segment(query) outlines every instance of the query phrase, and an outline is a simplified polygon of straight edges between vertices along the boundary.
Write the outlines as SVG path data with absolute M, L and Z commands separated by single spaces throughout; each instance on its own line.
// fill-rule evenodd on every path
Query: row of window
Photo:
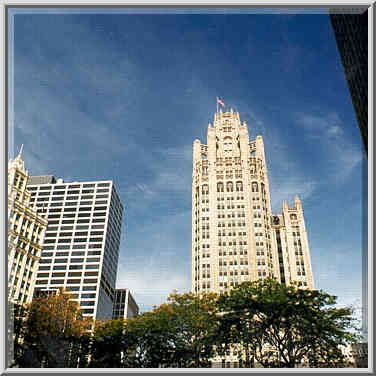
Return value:
M 30 202 L 32 203 L 37 202 L 37 203 L 41 202 L 45 202 L 47 205 L 47 202 L 53 203 L 53 201 L 63 201 L 67 202 L 71 201 L 78 202 L 80 199 L 80 203 L 86 200 L 92 200 L 94 199 L 94 195 L 83 195 L 80 197 L 77 195 L 63 197 L 65 196 L 48 196 L 44 197 L 40 196 L 37 199 L 35 195 L 31 194 L 31 198 Z M 95 199 L 95 200 L 104 199 L 108 199 L 109 194 L 96 194 Z
M 94 225 L 88 226 L 90 225 L 86 225 L 72 224 L 74 225 L 49 226 L 47 229 L 47 233 L 52 231 L 56 231 L 61 230 L 59 231 L 80 230 L 93 230 L 104 229 L 105 225 L 103 224 L 98 225 Z
M 23 230 L 30 229 L 32 225 L 33 227 L 34 225 L 33 231 L 40 235 L 43 229 L 35 220 L 36 219 L 26 217 L 21 214 L 16 212 L 13 218 L 10 219 L 10 222 L 13 223 L 13 227 L 14 229 L 19 228 L 17 229 Z
M 70 250 L 60 251 L 54 250 L 54 252 L 49 252 L 49 250 L 44 250 L 42 253 L 41 258 L 50 257 L 56 256 L 54 257 L 66 256 L 68 257 L 69 255 L 74 256 L 85 256 L 86 252 L 86 250 L 84 251 L 78 251 Z M 101 251 L 88 251 L 88 255 L 100 255 L 101 253 Z
M 65 256 L 69 256 L 69 252 L 43 252 L 42 257 L 40 261 L 41 264 L 48 264 L 52 261 L 50 259 L 46 259 L 46 257 L 50 257 L 54 256 L 56 257 Z M 100 261 L 100 257 L 87 257 L 85 261 L 86 262 L 98 262 Z M 75 263 L 84 261 L 84 258 L 70 258 L 71 262 L 75 262 Z M 80 254 L 72 252 L 70 255 L 73 256 L 79 256 Z M 68 260 L 66 259 L 60 259 L 59 263 L 63 261 L 61 260 Z M 85 252 L 81 252 L 81 256 L 85 254 Z
M 14 177 L 13 186 L 22 190 L 24 185 L 25 180 L 24 176 L 23 176 L 18 173 L 16 173 Z
M 100 262 L 100 258 L 98 257 L 87 257 L 86 259 L 82 258 L 77 258 L 71 257 L 70 259 L 70 263 L 80 263 L 85 261 L 86 263 L 91 262 Z M 52 262 L 52 259 L 43 258 L 40 260 L 40 264 L 48 264 Z M 66 263 L 68 262 L 68 258 L 59 259 L 55 258 L 54 262 L 57 263 Z M 51 252 L 51 256 L 46 256 L 48 257 L 52 257 L 52 253 Z M 68 255 L 68 251 L 66 254 Z M 57 257 L 56 253 L 55 254 Z
M 54 210 L 59 210 L 61 211 L 64 206 L 64 211 L 73 211 L 78 207 L 83 209 L 81 210 L 86 210 L 86 211 L 93 207 L 97 210 L 106 210 L 108 206 L 106 206 L 102 209 L 99 209 L 99 207 L 94 205 L 106 205 L 107 205 L 107 200 L 100 200 L 96 201 L 65 201 L 50 202 L 47 208 L 47 204 L 44 202 L 38 202 L 34 205 L 38 208 L 44 208 L 49 209 L 50 212 Z M 57 208 L 58 209 L 53 209 L 53 208 Z M 34 200 L 31 201 L 35 202 Z
M 68 250 L 73 249 L 71 250 L 80 249 L 92 249 L 90 250 L 96 249 L 100 249 L 102 248 L 102 244 L 100 243 L 96 243 L 98 244 L 88 244 L 90 245 L 82 244 L 68 244 L 48 245 L 44 245 L 43 249 L 44 251 L 49 250 Z
M 227 182 L 226 185 L 226 192 L 234 192 L 234 183 L 232 182 Z M 243 183 L 241 182 L 236 182 L 235 184 L 236 192 L 242 192 L 243 190 Z M 218 193 L 223 192 L 225 192 L 224 187 L 224 183 L 220 182 L 218 182 L 217 185 L 217 191 Z
M 219 221 L 217 226 L 220 227 L 226 227 L 226 223 L 227 223 L 227 227 L 236 227 L 237 225 L 236 221 L 232 221 L 228 222 L 227 221 L 221 222 Z M 240 227 L 240 222 L 238 224 Z
M 230 272 L 225 271 L 221 271 L 219 272 L 219 276 L 224 276 L 231 275 L 229 276 L 245 275 L 249 275 L 249 271 L 247 270 L 243 270 L 237 271 L 239 270 L 234 270 L 232 271 L 228 271 Z
M 32 198 L 33 197 L 43 197 L 52 195 L 53 196 L 75 195 L 84 195 L 88 194 L 101 193 L 101 194 L 110 192 L 109 191 L 109 189 L 97 189 L 96 191 L 93 189 L 89 189 L 85 190 L 81 190 L 83 191 L 77 190 L 72 190 L 68 191 L 62 190 L 56 191 L 38 191 L 40 192 L 35 191 L 31 193 Z
M 79 278 L 81 279 L 69 279 L 64 282 L 64 280 L 51 280 L 49 284 L 62 285 L 65 283 L 69 285 L 74 284 L 82 284 L 80 283 L 87 284 L 96 284 L 98 283 L 98 279 L 94 278 L 83 278 L 85 279 Z M 48 284 L 48 280 L 38 280 L 34 283 L 37 285 L 46 285 Z
M 228 242 L 225 241 L 220 239 L 218 242 L 218 246 L 228 246 L 226 245 L 232 246 L 237 244 L 236 240 L 231 240 Z M 247 245 L 247 241 L 243 240 L 245 241 L 240 240 L 242 241 L 239 241 L 239 244 L 240 246 Z
M 55 243 L 57 240 L 57 243 L 72 243 L 70 242 L 77 243 L 81 243 L 94 242 L 92 243 L 98 242 L 102 242 L 104 238 L 100 237 L 96 237 L 94 238 L 63 238 L 51 239 L 47 239 L 43 242 L 46 244 L 48 244 Z
M 61 231 L 59 234 L 56 232 L 47 232 L 46 234 L 46 238 L 51 237 L 58 237 L 56 236 L 63 237 L 71 237 L 73 236 L 73 232 L 65 232 Z M 89 232 L 87 231 L 76 231 L 74 234 L 74 236 L 88 236 L 89 234 Z M 90 233 L 90 237 L 91 236 L 105 235 L 103 231 L 95 231 L 91 230 Z M 49 230 L 51 231 L 51 227 Z
M 66 272 L 55 272 L 50 275 L 49 273 L 38 273 L 37 276 L 38 279 L 43 278 L 64 278 L 68 276 L 68 277 L 82 277 L 82 272 L 68 272 L 68 274 L 67 276 Z M 84 276 L 97 276 L 98 274 L 98 272 L 85 272 Z M 62 282 L 64 281 L 59 281 Z
M 235 231 L 231 232 L 231 231 L 227 233 L 228 236 L 236 236 L 238 233 L 238 236 L 245 236 L 246 234 L 246 232 L 240 232 L 236 233 Z M 221 233 L 221 231 L 218 232 L 218 236 L 226 236 L 226 232 L 223 229 Z
M 80 222 L 78 221 L 81 219 L 91 217 L 105 217 L 106 216 L 106 212 L 98 212 L 88 213 L 84 212 L 84 213 L 79 212 L 77 213 L 72 213 L 74 214 L 69 213 L 49 214 L 48 216 L 48 220 L 60 220 L 58 219 L 66 220 L 69 218 L 72 222 L 69 223 L 74 223 L 74 221 Z M 92 222 L 96 222 L 94 218 Z M 105 218 L 103 218 L 103 223 L 105 220 Z M 70 222 L 65 222 L 68 223 Z
M 228 213 L 227 216 L 227 218 L 240 218 L 245 217 L 245 213 L 238 213 L 237 217 L 235 214 L 236 213 Z M 226 218 L 226 214 L 219 214 L 218 213 L 217 218 L 221 219 L 222 217 L 222 219 Z
M 229 266 L 238 265 L 238 262 L 235 258 L 234 260 L 230 260 L 228 264 Z M 221 266 L 227 266 L 227 260 L 224 260 L 220 259 L 218 265 Z M 240 259 L 239 264 L 240 265 L 248 265 L 248 260 L 244 259 Z
M 66 270 L 68 265 L 67 264 L 63 265 L 58 265 L 54 264 L 53 266 L 48 264 L 46 265 L 39 265 L 39 269 L 38 270 L 39 272 L 44 271 L 50 271 L 52 266 L 52 270 L 57 271 L 57 270 L 61 271 L 62 270 Z M 84 266 L 84 265 L 77 264 L 79 265 L 70 264 L 69 266 L 69 270 L 82 270 Z M 86 270 L 93 269 L 94 266 L 96 270 L 97 269 L 96 265 L 89 264 L 91 265 L 86 265 Z
M 240 250 L 239 252 L 240 255 L 246 255 L 248 254 L 247 250 Z M 225 251 L 221 251 L 220 249 L 219 254 L 219 256 L 226 256 L 227 254 L 227 252 Z M 228 254 L 231 255 L 235 255 L 235 257 L 238 253 L 236 250 L 231 251 L 231 249 Z
M 243 205 L 236 205 L 236 207 L 233 203 L 232 205 L 227 205 L 227 209 L 233 209 L 238 208 L 236 209 L 244 208 L 245 208 L 245 207 L 244 203 Z M 221 204 L 223 205 L 217 205 L 217 209 L 225 209 L 225 205 Z
M 107 182 L 103 183 L 95 182 L 97 183 L 77 183 L 60 185 L 58 184 L 54 185 L 48 184 L 50 185 L 34 185 L 28 186 L 28 190 L 37 190 L 39 186 L 40 191 L 41 190 L 48 190 L 52 189 L 56 190 L 61 189 L 67 189 L 65 188 L 71 189 L 90 188 L 94 188 L 95 186 L 100 187 L 109 187 L 111 183 Z
M 244 196 L 228 196 L 227 195 L 226 200 L 244 200 Z M 224 201 L 224 196 L 217 196 L 217 201 Z

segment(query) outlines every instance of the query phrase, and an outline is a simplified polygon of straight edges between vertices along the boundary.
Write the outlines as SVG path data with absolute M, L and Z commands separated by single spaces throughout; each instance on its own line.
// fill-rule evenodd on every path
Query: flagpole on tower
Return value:
M 225 107 L 225 105 L 223 101 L 218 97 L 217 98 L 217 114 L 218 112 L 218 104 L 220 104 L 224 109 Z

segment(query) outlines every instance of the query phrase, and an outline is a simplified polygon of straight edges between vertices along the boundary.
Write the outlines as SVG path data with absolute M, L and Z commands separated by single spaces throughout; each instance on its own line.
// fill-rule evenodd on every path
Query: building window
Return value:
M 53 265 L 53 270 L 65 270 L 67 266 L 65 265 L 55 265 L 54 267 Z

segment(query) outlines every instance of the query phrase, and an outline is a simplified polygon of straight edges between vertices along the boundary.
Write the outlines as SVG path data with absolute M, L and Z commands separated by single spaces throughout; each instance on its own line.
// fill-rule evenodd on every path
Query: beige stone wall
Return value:
M 10 160 L 8 167 L 8 300 L 22 304 L 29 303 L 32 298 L 36 273 L 38 269 L 45 233 L 47 226 L 47 220 L 37 213 L 30 205 L 30 194 L 26 189 L 28 174 L 24 167 L 24 163 L 19 154 L 14 160 Z
M 200 140 L 195 140 L 193 146 L 192 198 L 192 291 L 197 293 L 210 291 L 221 293 L 244 281 L 270 277 L 274 277 L 281 281 L 281 270 L 286 283 L 296 279 L 309 288 L 313 288 L 313 281 L 308 243 L 300 200 L 296 200 L 294 207 L 288 207 L 285 202 L 280 216 L 282 225 L 273 226 L 268 175 L 263 140 L 261 136 L 257 136 L 255 140 L 249 140 L 247 124 L 240 121 L 239 113 L 231 111 L 225 113 L 221 111 L 215 114 L 213 125 L 209 123 L 207 133 L 207 144 L 202 144 Z M 277 227 L 280 234 L 281 251 L 279 254 L 276 236 Z M 297 216 L 296 222 L 290 219 L 290 213 Z M 299 246 L 298 255 L 295 254 L 295 241 Z

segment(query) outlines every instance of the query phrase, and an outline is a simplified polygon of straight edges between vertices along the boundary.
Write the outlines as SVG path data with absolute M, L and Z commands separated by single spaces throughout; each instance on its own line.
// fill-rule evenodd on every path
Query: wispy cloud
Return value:
M 168 202 L 169 199 L 178 199 L 180 207 L 185 210 L 187 205 L 190 205 L 192 179 L 191 181 L 192 161 L 192 145 L 188 145 L 180 147 L 170 147 L 164 148 L 157 146 L 150 154 L 144 153 L 142 159 L 142 164 L 147 167 L 148 175 L 141 175 L 136 179 L 131 179 L 127 186 L 123 191 L 125 201 L 132 207 L 139 212 L 149 207 L 154 202 Z M 140 144 L 138 148 L 143 148 Z
M 191 211 L 175 214 L 176 215 L 161 214 L 155 223 L 130 223 L 128 227 L 129 231 L 125 234 L 121 247 L 117 286 L 122 287 L 129 287 L 137 302 L 142 302 L 142 309 L 149 309 L 154 305 L 162 303 L 173 290 L 177 289 L 181 292 L 190 290 L 191 286 Z
M 144 85 L 140 81 L 139 70 L 125 52 L 115 52 L 112 45 L 95 33 L 91 32 L 86 22 L 78 23 L 67 17 L 72 24 L 63 26 L 69 29 L 61 39 L 59 27 L 56 36 L 61 41 L 57 45 L 50 42 L 55 39 L 41 35 L 27 48 L 22 49 L 18 43 L 15 47 L 16 52 L 14 84 L 15 90 L 15 113 L 14 122 L 8 125 L 15 130 L 15 139 L 27 140 L 25 148 L 48 161 L 49 155 L 62 161 L 75 174 L 75 170 L 78 166 L 77 160 L 86 158 L 96 162 L 91 164 L 91 168 L 95 170 L 99 160 L 118 159 L 123 155 L 134 153 L 135 138 L 133 128 L 123 124 L 134 124 L 130 110 L 137 96 L 143 92 Z M 33 164 L 29 163 L 31 174 L 40 173 Z M 80 35 L 80 45 L 74 43 L 76 36 Z M 55 19 L 60 23 L 64 17 Z M 49 16 L 44 16 L 47 21 Z
M 316 261 L 313 266 L 313 270 L 315 277 L 315 288 L 322 289 L 327 292 L 334 295 L 338 295 L 338 291 L 342 291 L 337 301 L 341 305 L 352 305 L 356 304 L 360 306 L 362 297 L 362 279 L 360 278 L 362 265 L 361 254 L 354 258 L 354 250 L 349 248 L 344 244 L 340 246 L 322 242 L 319 246 L 321 248 L 315 249 L 316 255 L 315 259 Z
M 294 114 L 294 116 L 296 121 L 304 128 L 308 131 L 307 136 L 314 137 L 336 136 L 338 137 L 343 135 L 342 126 L 342 122 L 339 116 L 336 112 L 331 112 L 324 115 L 320 115 L 308 113 L 298 112 Z
M 349 229 L 358 218 L 360 209 L 352 213 L 342 205 L 350 192 L 357 201 L 359 190 L 358 182 L 350 178 L 360 164 L 361 152 L 349 132 L 349 109 L 343 108 L 345 93 L 337 80 L 331 80 L 337 71 L 335 45 L 325 32 L 330 26 L 325 16 L 316 19 L 320 33 L 306 29 L 297 17 L 275 16 L 261 17 L 244 17 L 241 23 L 237 17 L 179 16 L 183 23 L 176 24 L 176 17 L 101 15 L 90 15 L 17 15 L 15 39 L 15 122 L 11 124 L 18 147 L 24 142 L 25 167 L 33 174 L 54 174 L 65 179 L 85 180 L 114 179 L 125 208 L 118 281 L 120 286 L 130 288 L 144 310 L 159 303 L 175 288 L 190 290 L 191 266 L 191 209 L 192 143 L 196 137 L 206 144 L 206 128 L 208 121 L 212 122 L 216 96 L 222 96 L 227 106 L 233 104 L 247 122 L 251 139 L 260 134 L 264 139 L 273 210 L 279 210 L 282 200 L 292 201 L 296 193 L 307 202 L 305 214 L 320 239 L 315 249 L 324 249 L 321 239 L 331 237 L 334 228 L 340 232 L 339 239 L 345 243 L 355 236 Z M 341 294 L 341 283 L 332 284 L 338 269 L 322 269 L 323 279 L 317 275 L 321 286 L 333 286 L 332 291 Z M 329 226 L 323 226 L 322 210 L 316 209 L 324 202 Z M 328 90 L 315 94 L 332 81 L 332 93 Z M 316 112 L 305 107 L 307 103 L 321 110 Z M 342 258 L 341 248 L 330 250 Z M 351 269 L 352 264 L 339 264 L 345 270 Z M 355 258 L 359 241 L 353 241 Z M 328 42 L 324 57 L 321 46 Z M 327 264 L 333 263 L 329 257 L 322 261 Z
M 343 183 L 359 165 L 363 159 L 363 155 L 358 146 L 354 144 L 350 137 L 346 135 L 345 130 L 344 123 L 336 111 L 321 115 L 300 112 L 294 114 L 294 118 L 297 125 L 301 126 L 305 131 L 305 136 L 318 143 L 318 147 L 327 155 L 322 156 L 327 159 L 327 165 L 331 170 L 332 181 Z
M 315 191 L 317 187 L 317 182 L 313 181 L 304 181 L 304 177 L 294 176 L 278 176 L 280 177 L 270 179 L 271 181 L 270 188 L 271 192 L 272 208 L 277 211 L 281 210 L 282 202 L 284 200 L 290 204 L 294 201 L 295 195 L 298 195 L 301 201 L 308 199 Z
M 149 311 L 153 306 L 157 306 L 167 301 L 167 298 L 175 289 L 180 293 L 190 291 L 190 265 L 184 270 L 177 270 L 171 264 L 165 265 L 160 263 L 156 263 L 152 265 L 144 266 L 141 264 L 130 263 L 120 264 L 117 283 L 117 288 L 129 288 L 136 301 L 140 306 L 141 311 Z

